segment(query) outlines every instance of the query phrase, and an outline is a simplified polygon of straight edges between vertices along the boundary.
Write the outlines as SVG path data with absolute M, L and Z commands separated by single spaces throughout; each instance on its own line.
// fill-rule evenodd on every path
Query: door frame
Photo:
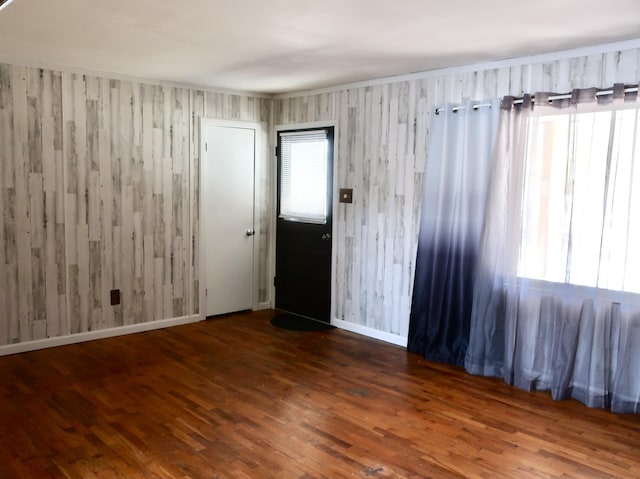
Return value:
M 269 225 L 273 239 L 270 243 L 269 254 L 270 258 L 269 265 L 269 295 L 272 307 L 275 307 L 275 292 L 274 279 L 276 267 L 277 209 L 278 193 L 277 189 L 278 177 L 278 163 L 275 151 L 278 140 L 278 135 L 280 131 L 323 128 L 333 127 L 332 201 L 331 252 L 331 277 L 330 294 L 331 298 L 330 315 L 330 323 L 334 324 L 336 306 L 335 302 L 336 268 L 337 255 L 335 246 L 338 200 L 338 193 L 339 189 L 338 180 L 338 122 L 334 120 L 312 122 L 280 124 L 274 126 L 273 137 L 273 160 L 271 164 L 271 196 L 272 204 Z
M 203 246 L 204 242 L 204 230 L 201 226 L 205 220 L 203 213 L 203 192 L 205 188 L 204 180 L 205 176 L 203 173 L 206 169 L 206 160 L 207 152 L 206 148 L 207 128 L 212 127 L 220 127 L 250 129 L 254 130 L 254 164 L 253 187 L 253 228 L 255 232 L 253 243 L 253 272 L 251 296 L 252 300 L 252 310 L 258 310 L 259 288 L 259 264 L 260 222 L 257 216 L 256 200 L 261 197 L 260 184 L 261 173 L 260 166 L 263 161 L 263 134 L 266 130 L 265 125 L 257 122 L 222 120 L 202 117 L 200 121 L 200 158 L 199 199 L 199 264 L 199 315 L 201 320 L 206 319 L 206 274 L 202 274 L 207 268 L 207 257 L 206 250 Z

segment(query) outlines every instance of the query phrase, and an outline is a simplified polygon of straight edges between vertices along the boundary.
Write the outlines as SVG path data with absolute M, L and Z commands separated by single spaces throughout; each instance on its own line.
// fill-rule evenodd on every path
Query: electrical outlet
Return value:
M 119 305 L 121 302 L 120 293 L 120 289 L 110 290 L 111 305 Z

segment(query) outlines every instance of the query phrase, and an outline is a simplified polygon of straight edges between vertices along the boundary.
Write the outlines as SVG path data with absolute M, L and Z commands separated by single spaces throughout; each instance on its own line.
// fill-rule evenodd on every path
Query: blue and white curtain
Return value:
M 527 390 L 549 390 L 555 399 L 574 398 L 592 407 L 606 407 L 616 412 L 640 412 L 640 220 L 640 110 L 636 93 L 616 84 L 611 95 L 591 89 L 579 90 L 552 101 L 545 92 L 516 102 L 507 96 L 493 111 L 499 112 L 498 129 L 490 135 L 490 173 L 477 175 L 477 184 L 456 191 L 455 173 L 441 173 L 460 163 L 459 151 L 476 151 L 465 136 L 442 140 L 456 129 L 439 126 L 440 115 L 434 119 L 428 165 L 438 162 L 427 175 L 410 332 L 409 349 L 435 360 L 465 365 L 469 373 L 503 377 L 506 382 Z M 480 234 L 476 223 L 463 221 L 457 205 L 465 204 L 481 212 Z M 465 134 L 485 127 L 481 124 L 456 131 Z M 473 260 L 461 261 L 462 251 L 473 251 Z M 439 150 L 434 145 L 458 142 Z M 449 193 L 434 193 L 445 186 Z M 440 183 L 432 181 L 439 170 Z M 478 192 L 488 193 L 478 201 Z M 447 219 L 437 219 L 441 211 Z
M 468 343 L 473 289 L 479 244 L 483 221 L 494 139 L 497 126 L 499 102 L 468 102 L 458 105 L 445 105 L 437 109 L 431 124 L 427 168 L 424 181 L 424 195 L 408 341 L 408 350 L 422 354 L 426 359 L 463 365 Z

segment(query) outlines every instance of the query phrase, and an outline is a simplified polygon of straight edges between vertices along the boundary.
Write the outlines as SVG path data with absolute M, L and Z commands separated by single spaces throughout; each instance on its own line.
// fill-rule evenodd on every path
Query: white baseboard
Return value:
M 403 336 L 391 333 L 380 331 L 375 329 L 338 319 L 333 319 L 332 325 L 345 330 L 383 341 L 400 346 L 405 347 L 407 346 L 407 338 Z
M 25 352 L 66 345 L 95 340 L 142 332 L 197 322 L 202 320 L 199 315 L 186 316 L 124 326 L 74 334 L 1 346 L 0 347 L 0 356 L 3 356 Z
M 256 311 L 257 310 L 262 310 L 271 309 L 271 303 L 267 301 L 268 302 L 264 302 L 258 303 Z

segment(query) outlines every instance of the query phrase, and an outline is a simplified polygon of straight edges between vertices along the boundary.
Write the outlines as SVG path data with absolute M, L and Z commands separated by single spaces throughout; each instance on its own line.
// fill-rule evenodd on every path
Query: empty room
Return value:
M 418 0 L 378 1 L 189 0 L 185 1 L 0 0 L 0 479 L 117 478 L 184 479 L 243 478 L 640 478 L 640 16 L 640 2 L 625 0 L 605 4 L 584 0 L 528 3 Z

